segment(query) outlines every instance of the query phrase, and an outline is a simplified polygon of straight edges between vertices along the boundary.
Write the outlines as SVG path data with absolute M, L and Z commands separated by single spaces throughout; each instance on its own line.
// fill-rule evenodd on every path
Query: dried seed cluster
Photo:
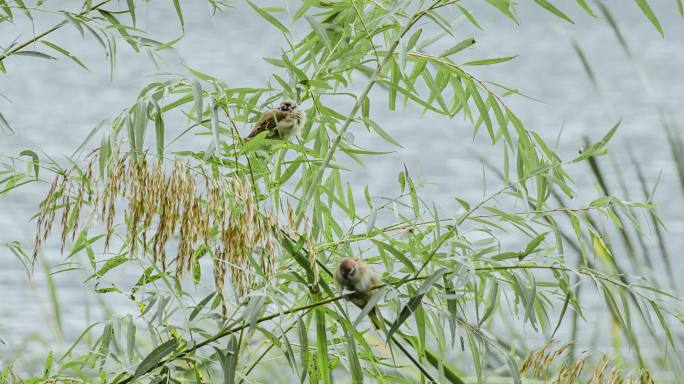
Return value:
M 49 234 L 58 209 L 62 209 L 62 248 L 68 235 L 73 239 L 78 231 L 80 211 L 85 202 L 97 209 L 99 218 L 106 227 L 105 249 L 109 247 L 114 232 L 118 206 L 122 201 L 126 203 L 123 215 L 126 219 L 126 239 L 130 254 L 146 253 L 165 270 L 168 264 L 167 255 L 168 241 L 178 234 L 178 249 L 174 259 L 176 276 L 180 276 L 191 268 L 199 252 L 213 252 L 214 275 L 215 283 L 220 293 L 227 271 L 240 294 L 253 282 L 254 267 L 249 258 L 257 261 L 262 273 L 269 277 L 273 276 L 276 250 L 274 234 L 275 219 L 269 214 L 259 211 L 251 184 L 238 177 L 211 177 L 202 169 L 194 169 L 185 161 L 177 159 L 167 173 L 159 159 L 150 163 L 144 155 L 138 163 L 124 155 L 113 155 L 107 167 L 104 188 L 95 191 L 92 184 L 92 161 L 79 180 L 71 180 L 70 174 L 58 175 L 52 183 L 47 196 L 40 205 L 36 242 L 34 252 L 35 257 Z
M 524 361 L 520 370 L 522 374 L 529 373 L 534 377 L 542 379 L 546 382 L 557 384 L 572 384 L 577 383 L 589 357 L 586 353 L 575 361 L 570 363 L 563 363 L 557 373 L 552 373 L 552 365 L 556 359 L 566 351 L 571 344 L 569 343 L 561 345 L 554 350 L 553 347 L 557 344 L 557 340 L 551 340 L 537 350 L 530 352 Z M 624 376 L 616 366 L 609 369 L 609 359 L 605 354 L 591 372 L 591 378 L 585 383 L 590 384 L 656 384 L 648 370 L 641 370 L 635 377 L 632 373 Z M 549 377 L 554 378 L 552 382 Z
M 520 370 L 523 374 L 530 371 L 535 377 L 541 377 L 544 373 L 548 371 L 555 359 L 568 349 L 571 344 L 565 344 L 554 350 L 551 348 L 557 344 L 557 340 L 551 340 L 537 350 L 530 352 L 524 361 Z
M 37 217 L 37 228 L 34 249 L 34 262 L 42 245 L 50 234 L 57 210 L 62 208 L 61 225 L 61 251 L 63 252 L 66 239 L 70 236 L 72 241 L 78 232 L 81 208 L 84 203 L 92 204 L 94 196 L 92 181 L 92 163 L 90 163 L 84 172 L 79 170 L 79 175 L 75 176 L 76 186 L 70 181 L 71 175 L 66 173 L 58 174 L 51 183 L 47 196 L 39 205 L 39 211 Z
M 308 219 L 305 222 L 305 243 L 308 250 L 310 267 L 312 271 L 313 276 L 313 280 L 310 284 L 311 287 L 315 292 L 319 283 L 320 275 L 318 266 L 317 255 L 316 249 L 312 234 L 312 229 Z

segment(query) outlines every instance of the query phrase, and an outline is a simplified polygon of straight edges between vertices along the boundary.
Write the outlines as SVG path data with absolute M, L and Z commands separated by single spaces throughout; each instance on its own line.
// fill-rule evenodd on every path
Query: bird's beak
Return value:
M 351 277 L 355 274 L 356 270 L 356 266 L 353 267 L 347 271 L 345 278 L 347 278 Z

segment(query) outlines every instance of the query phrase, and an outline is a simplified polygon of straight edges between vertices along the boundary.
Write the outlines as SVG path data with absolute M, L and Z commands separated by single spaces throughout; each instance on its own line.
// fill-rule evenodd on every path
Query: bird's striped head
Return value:
M 291 100 L 285 100 L 281 102 L 279 109 L 280 110 L 284 112 L 293 112 L 296 108 L 297 110 L 298 106 L 297 103 Z
M 341 275 L 344 279 L 348 279 L 353 278 L 356 273 L 356 269 L 357 265 L 360 261 L 357 257 L 349 257 L 342 260 L 339 266 L 339 271 Z

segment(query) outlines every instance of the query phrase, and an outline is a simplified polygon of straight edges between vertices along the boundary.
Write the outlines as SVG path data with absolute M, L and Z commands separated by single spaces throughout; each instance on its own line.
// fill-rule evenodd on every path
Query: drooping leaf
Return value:
M 198 80 L 194 80 L 192 84 L 193 98 L 194 98 L 196 115 L 196 120 L 198 125 L 202 125 L 203 105 L 203 92 L 201 84 Z
M 302 318 L 299 315 L 297 318 L 299 339 L 300 343 L 300 358 L 302 365 L 301 375 L 300 378 L 300 382 L 304 382 L 306 378 L 308 372 L 309 360 L 308 332 L 305 324 Z
M 422 302 L 424 296 L 433 284 L 441 278 L 448 270 L 445 268 L 441 268 L 436 271 L 427 279 L 402 308 L 398 317 L 391 325 L 387 335 L 387 341 L 391 340 L 393 335 L 399 328 L 415 311 Z
M 452 47 L 446 50 L 440 54 L 440 57 L 447 57 L 459 52 L 475 44 L 476 42 L 474 38 L 472 36 L 461 41 Z
M 559 9 L 552 3 L 548 0 L 535 0 L 535 2 L 545 9 L 551 13 L 564 20 L 570 23 L 574 24 L 573 20 Z
M 649 4 L 648 0 L 634 0 L 635 2 L 647 18 L 660 34 L 660 35 L 664 37 L 664 32 L 660 23 L 658 19 Z
M 251 1 L 247 0 L 250 6 L 263 18 L 271 24 L 283 32 L 283 33 L 288 34 L 289 32 L 288 28 L 286 27 L 266 10 L 256 5 Z
M 19 56 L 27 56 L 41 58 L 51 60 L 56 60 L 56 58 L 47 54 L 41 52 L 28 50 L 23 50 L 15 52 L 12 54 Z
M 323 383 L 329 384 L 331 381 L 331 377 L 328 353 L 328 337 L 326 325 L 326 319 L 325 312 L 317 307 L 315 310 L 316 327 L 317 341 L 317 350 L 316 361 L 320 379 L 322 379 Z
M 585 11 L 587 13 L 593 17 L 596 17 L 596 15 L 585 0 L 576 0 L 576 1 Z
M 179 0 L 173 0 L 173 4 L 182 29 L 184 29 L 184 19 L 182 11 Z
M 514 59 L 518 56 L 517 55 L 513 56 L 495 58 L 470 61 L 463 64 L 464 65 L 468 65 L 472 66 L 479 65 L 488 65 L 506 62 Z
M 32 161 L 32 165 L 34 169 L 34 175 L 37 180 L 39 176 L 40 164 L 40 163 L 38 155 L 33 151 L 28 149 L 21 151 L 19 155 L 22 156 L 27 156 L 31 157 Z
M 494 7 L 517 24 L 519 22 L 518 21 L 515 16 L 512 12 L 510 8 L 510 1 L 508 0 L 484 0 L 488 3 Z
M 178 340 L 174 339 L 170 339 L 158 346 L 143 359 L 136 369 L 130 381 L 135 383 L 135 380 L 151 370 L 159 364 L 162 360 L 173 352 L 178 347 Z
M 613 136 L 620 124 L 618 121 L 608 132 L 604 137 L 592 145 L 588 148 L 583 150 L 580 155 L 573 160 L 573 162 L 579 162 L 597 154 L 597 152 L 604 148 L 612 136 Z

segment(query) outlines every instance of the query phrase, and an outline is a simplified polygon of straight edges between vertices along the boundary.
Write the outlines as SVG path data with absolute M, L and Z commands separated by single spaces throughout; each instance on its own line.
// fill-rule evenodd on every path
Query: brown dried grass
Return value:
M 521 374 L 529 374 L 535 378 L 542 379 L 545 383 L 560 384 L 573 384 L 577 383 L 596 384 L 656 384 L 649 371 L 644 369 L 634 372 L 628 372 L 625 376 L 615 364 L 611 367 L 611 360 L 604 354 L 601 359 L 593 368 L 588 379 L 581 379 L 582 373 L 587 363 L 589 355 L 585 353 L 574 361 L 566 361 L 561 364 L 560 368 L 556 368 L 555 361 L 569 349 L 570 343 L 563 344 L 557 347 L 558 342 L 552 339 L 540 348 L 528 354 L 521 367 Z

